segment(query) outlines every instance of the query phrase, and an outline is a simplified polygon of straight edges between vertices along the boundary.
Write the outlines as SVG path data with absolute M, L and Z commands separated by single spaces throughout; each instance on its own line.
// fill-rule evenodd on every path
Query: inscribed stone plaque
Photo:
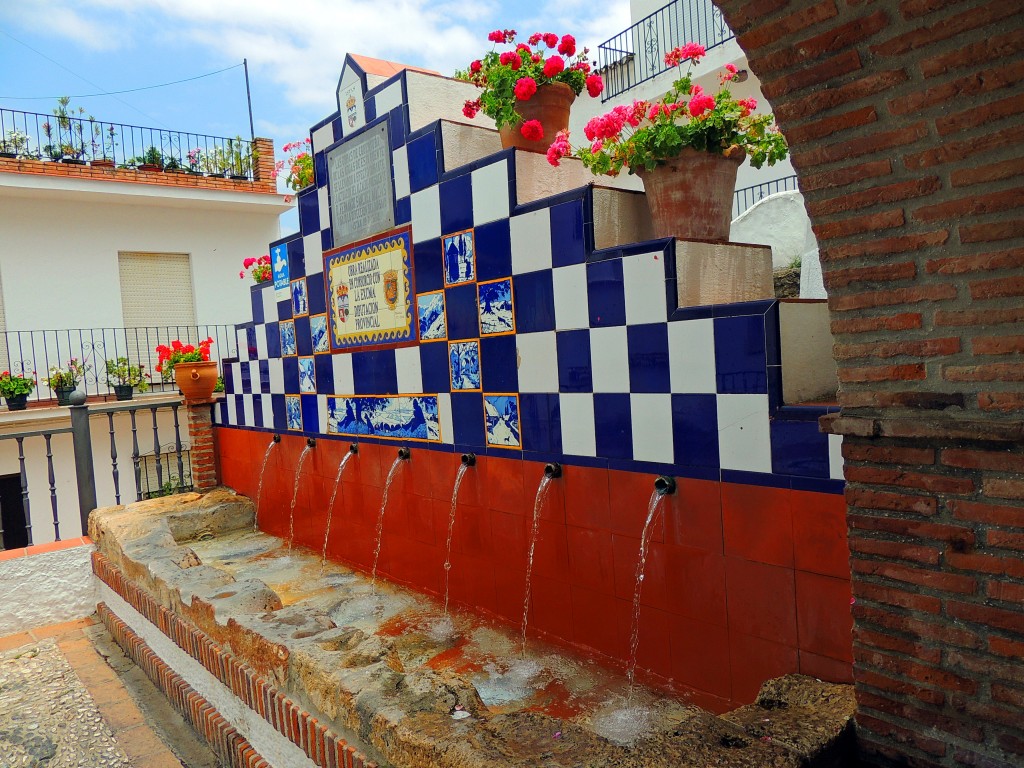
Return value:
M 334 246 L 339 247 L 387 230 L 394 227 L 394 209 L 390 151 L 386 123 L 382 123 L 330 151 L 327 156 L 333 238 Z

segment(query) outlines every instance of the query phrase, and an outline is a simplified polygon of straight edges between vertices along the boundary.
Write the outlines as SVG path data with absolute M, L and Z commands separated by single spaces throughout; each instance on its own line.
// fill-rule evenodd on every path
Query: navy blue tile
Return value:
M 319 432 L 319 412 L 317 395 L 313 394 L 303 394 L 301 397 L 302 427 L 304 432 L 316 433 Z
M 397 373 L 394 350 L 381 350 L 353 353 L 353 364 L 355 394 L 398 394 Z
M 252 319 L 254 323 L 265 323 L 262 288 L 253 286 L 250 295 Z
M 662 323 L 627 326 L 628 360 L 631 392 L 656 393 L 666 393 L 671 391 L 670 381 L 667 325 Z
M 767 366 L 767 375 L 769 402 L 769 409 L 773 412 L 777 409 L 783 406 L 783 396 L 782 367 L 778 365 Z M 820 415 L 824 415 L 823 411 Z
M 764 325 L 766 356 L 767 365 L 781 365 L 780 336 L 779 303 L 775 303 L 764 313 Z
M 219 418 L 221 424 L 229 424 L 228 415 L 227 402 L 225 398 L 219 402 L 216 406 L 218 409 Z
M 754 472 L 739 470 L 721 469 L 720 474 L 721 482 L 744 485 L 752 485 L 764 487 L 787 488 L 792 487 L 792 480 L 790 476 L 767 473 Z
M 274 358 L 281 357 L 281 346 L 279 322 L 269 322 L 265 324 L 265 329 L 267 340 L 267 350 L 268 358 Z
M 551 393 L 520 393 L 521 438 L 524 451 L 560 454 L 562 450 L 561 441 L 560 407 L 558 395 Z
M 333 234 L 331 229 L 328 227 L 321 231 L 321 246 L 323 253 L 333 248 Z
M 442 235 L 468 229 L 473 226 L 472 181 L 471 174 L 467 173 L 440 183 L 439 191 Z
M 719 467 L 719 447 L 716 396 L 712 394 L 673 394 L 671 399 L 673 419 L 673 434 L 675 463 L 681 466 L 696 467 Z
M 233 395 L 233 400 L 235 408 L 236 418 L 236 423 L 241 426 L 253 426 L 246 424 L 244 405 L 245 397 L 244 395 Z
M 476 338 L 480 335 L 479 328 L 479 314 L 476 285 L 472 283 L 467 283 L 445 289 L 445 299 L 449 340 Z
M 284 431 L 287 425 L 285 399 L 284 394 L 274 394 L 270 396 L 271 398 L 272 410 L 274 423 L 273 428 L 278 431 Z
M 340 140 L 344 136 L 342 120 L 341 120 L 340 116 L 331 121 L 333 139 L 335 142 Z
M 625 302 L 622 264 L 621 259 L 590 262 L 586 265 L 587 273 L 590 327 L 596 327 L 625 325 Z
M 556 332 L 557 362 L 560 392 L 573 393 L 593 392 L 593 375 L 591 363 L 590 329 L 572 330 Z
M 261 359 L 258 363 L 259 374 L 258 391 L 262 393 L 270 393 L 269 360 Z
M 406 196 L 397 200 L 395 204 L 395 221 L 396 225 L 406 224 L 411 222 L 411 196 Z
M 283 373 L 285 392 L 289 394 L 295 394 L 299 392 L 298 357 L 285 357 L 283 360 Z
M 578 199 L 554 206 L 550 211 L 550 222 L 552 262 L 555 268 L 584 262 L 586 257 L 586 245 L 584 237 L 583 214 L 583 200 Z
M 478 277 L 481 281 L 501 278 L 511 275 L 510 221 L 506 218 L 480 226 L 475 228 L 476 266 Z
M 448 345 L 444 343 L 429 343 L 419 345 L 420 358 L 424 392 L 448 392 L 451 388 L 450 381 L 448 351 Z
M 332 356 L 327 354 L 323 354 L 314 356 L 314 367 L 318 393 L 324 394 L 325 393 L 329 394 L 334 392 L 334 388 Z
M 254 326 L 251 325 L 246 327 L 246 343 L 249 360 L 257 360 L 258 354 L 256 339 L 256 330 Z
M 774 299 L 768 299 L 726 304 L 718 304 L 713 306 L 714 312 L 714 317 L 732 317 L 757 314 L 761 315 L 765 314 L 772 305 L 778 301 Z
M 295 330 L 297 351 L 298 355 L 308 356 L 313 354 L 309 316 L 302 316 L 295 318 Z
M 326 151 L 322 151 L 320 152 L 314 153 L 314 178 L 320 181 L 321 185 L 325 184 L 328 178 L 327 167 Z M 304 232 L 304 234 L 309 234 L 308 232 Z
M 408 144 L 408 160 L 411 192 L 417 192 L 438 182 L 438 173 L 435 138 L 435 132 L 429 132 Z
M 391 109 L 388 115 L 388 120 L 390 144 L 392 151 L 405 144 L 406 138 L 405 122 L 402 106 Z
M 229 394 L 241 391 L 241 382 L 236 382 L 234 375 L 234 367 L 230 365 L 222 365 L 222 372 L 225 388 L 225 392 Z
M 552 274 L 552 270 L 541 270 L 513 276 L 513 286 L 514 304 L 517 332 L 524 333 L 553 330 L 555 326 L 555 318 Z
M 594 393 L 596 447 L 597 455 L 610 459 L 619 458 L 632 458 L 632 438 L 630 397 L 628 393 Z
M 259 393 L 253 396 L 253 426 L 258 427 L 263 427 L 262 397 Z
M 676 321 L 713 318 L 713 306 L 697 306 L 691 307 L 676 308 L 670 312 L 669 321 Z
M 717 388 L 718 393 L 741 394 L 762 394 L 768 392 L 767 383 L 766 358 L 763 315 L 758 314 L 714 319 L 714 336 Z
M 252 393 L 251 371 L 249 363 L 242 363 L 240 366 L 240 384 L 235 391 L 249 394 Z
M 322 228 L 319 218 L 319 211 L 318 196 L 315 187 L 297 195 L 300 230 L 303 236 L 314 233 L 318 231 Z M 291 277 L 296 277 L 293 273 Z
M 479 448 L 485 445 L 483 402 L 482 393 L 452 393 L 451 397 L 454 443 Z
M 376 102 L 372 99 L 364 102 L 364 117 L 366 122 L 369 123 L 377 118 Z
M 801 477 L 792 477 L 791 487 L 795 490 L 807 491 L 821 493 L 827 493 L 839 495 L 844 494 L 845 484 L 845 480 Z
M 770 422 L 772 461 L 772 471 L 778 474 L 825 478 L 829 478 L 828 445 L 827 435 L 819 431 L 817 422 L 811 421 L 796 421 L 774 420 Z
M 413 246 L 414 280 L 415 291 L 419 293 L 438 290 L 444 287 L 443 276 L 442 243 L 440 238 L 422 241 Z
M 290 297 L 287 299 L 277 302 L 277 311 L 279 320 L 286 320 L 292 318 L 292 303 Z
M 514 335 L 482 338 L 480 342 L 480 348 L 482 387 L 485 392 L 494 393 L 515 393 L 518 389 L 517 360 L 517 349 Z
M 296 239 L 288 242 L 287 246 L 289 267 L 289 279 L 294 280 L 306 276 L 304 245 L 302 239 Z
M 324 285 L 324 275 L 323 272 L 307 276 L 307 295 L 309 314 L 323 314 L 326 310 L 326 297 Z

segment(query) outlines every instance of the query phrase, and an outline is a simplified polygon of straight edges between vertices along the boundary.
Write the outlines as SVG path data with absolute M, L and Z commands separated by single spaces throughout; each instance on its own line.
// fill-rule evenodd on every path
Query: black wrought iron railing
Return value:
M 732 218 L 736 218 L 759 201 L 769 195 L 784 191 L 799 191 L 798 178 L 795 174 L 785 177 L 738 189 L 734 192 L 734 200 Z
M 232 138 L 101 121 L 87 116 L 44 114 L 0 108 L 0 156 L 80 164 L 189 173 L 253 179 L 254 161 L 251 142 L 240 137 Z
M 601 101 L 607 101 L 637 85 L 653 78 L 671 68 L 664 61 L 665 54 L 674 48 L 689 42 L 695 42 L 711 49 L 735 37 L 716 6 L 709 0 L 674 0 L 599 46 L 597 54 L 598 66 L 605 83 Z
M 237 333 L 234 325 L 197 325 L 189 326 L 114 327 L 77 329 L 12 331 L 0 332 L 0 370 L 35 379 L 37 384 L 29 399 L 35 401 L 47 400 L 57 396 L 47 383 L 50 370 L 55 367 L 66 368 L 72 357 L 87 368 L 77 388 L 88 395 L 99 396 L 113 395 L 116 380 L 107 374 L 107 362 L 124 358 L 127 366 L 141 366 L 148 385 L 156 391 L 177 391 L 173 383 L 156 372 L 158 345 L 170 345 L 174 340 L 193 345 L 212 337 L 211 359 L 218 361 L 237 357 Z

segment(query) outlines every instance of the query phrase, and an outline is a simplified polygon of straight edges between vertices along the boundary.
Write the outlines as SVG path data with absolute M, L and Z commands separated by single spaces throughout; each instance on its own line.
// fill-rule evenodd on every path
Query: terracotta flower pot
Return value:
M 187 400 L 210 400 L 217 382 L 218 372 L 216 361 L 203 361 L 180 363 L 174 366 L 175 382 Z
M 515 147 L 523 150 L 545 154 L 559 131 L 568 129 L 570 108 L 576 97 L 572 89 L 564 83 L 555 82 L 540 86 L 531 99 L 524 101 L 517 101 L 516 109 L 523 118 L 523 122 L 536 119 L 540 121 L 543 128 L 542 140 L 534 141 L 527 140 L 521 133 L 521 123 L 503 126 L 499 132 L 503 148 Z
M 733 200 L 738 169 L 746 155 L 740 147 L 734 147 L 727 156 L 686 148 L 676 157 L 650 171 L 639 169 L 635 172 L 643 181 L 656 237 L 674 237 L 685 240 L 705 240 L 728 241 L 731 227 Z

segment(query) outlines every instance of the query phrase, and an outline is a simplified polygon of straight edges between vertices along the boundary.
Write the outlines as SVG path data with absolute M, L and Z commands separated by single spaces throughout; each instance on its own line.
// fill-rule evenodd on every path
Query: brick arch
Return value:
M 1024 9 L 1012 0 L 717 0 L 793 147 L 792 156 L 819 244 L 836 346 L 843 412 L 822 427 L 843 434 L 855 617 L 854 646 L 861 754 L 871 762 L 907 765 L 1024 765 L 1024 361 L 1024 89 Z

